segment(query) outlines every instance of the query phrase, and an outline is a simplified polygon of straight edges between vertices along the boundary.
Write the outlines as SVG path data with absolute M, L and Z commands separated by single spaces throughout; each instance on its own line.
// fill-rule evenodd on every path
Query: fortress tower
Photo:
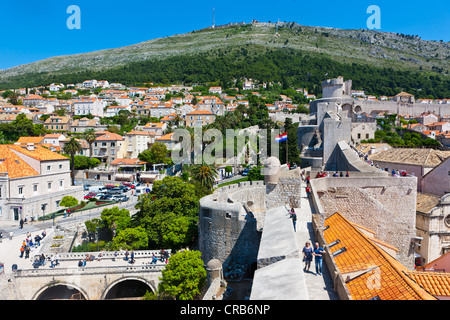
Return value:
M 302 155 L 302 159 L 305 166 L 309 165 L 318 170 L 347 170 L 346 164 L 340 164 L 338 160 L 338 155 L 336 149 L 338 142 L 342 141 L 349 142 L 351 139 L 351 111 L 353 102 L 349 94 L 351 89 L 352 83 L 351 79 L 344 82 L 342 76 L 335 79 L 329 79 L 322 82 L 323 98 L 311 102 L 310 107 L 310 115 L 316 118 L 307 125 L 299 126 L 297 133 L 297 139 Z
M 335 79 L 329 79 L 322 82 L 322 86 L 323 98 L 336 98 L 341 99 L 345 97 L 349 98 L 352 84 L 352 80 L 343 81 L 343 77 L 339 77 Z

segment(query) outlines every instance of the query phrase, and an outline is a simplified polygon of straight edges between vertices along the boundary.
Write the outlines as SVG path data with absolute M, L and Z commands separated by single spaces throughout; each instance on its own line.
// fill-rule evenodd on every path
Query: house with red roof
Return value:
M 61 209 L 59 204 L 63 197 L 69 195 L 76 197 L 78 199 L 82 199 L 83 191 L 81 186 L 72 186 L 71 182 L 70 159 L 46 148 L 41 145 L 37 145 L 30 142 L 26 144 L 0 145 L 0 221 L 14 221 L 18 223 L 18 220 L 32 217 L 37 218 Z

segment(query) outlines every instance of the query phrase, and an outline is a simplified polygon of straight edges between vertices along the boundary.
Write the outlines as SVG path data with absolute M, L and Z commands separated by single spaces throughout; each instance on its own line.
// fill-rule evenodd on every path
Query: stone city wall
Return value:
M 280 175 L 276 184 L 267 183 L 265 198 L 265 204 L 267 209 L 282 206 L 287 206 L 296 208 L 300 208 L 300 197 L 302 182 L 301 177 L 301 173 L 300 168 L 297 167 L 296 169 L 290 170 L 286 168 L 285 170 L 281 170 Z
M 202 253 L 202 258 L 205 263 L 214 258 L 221 261 L 224 267 L 231 263 L 248 265 L 256 261 L 261 236 L 260 227 L 261 223 L 257 222 L 262 218 L 257 214 L 265 210 L 264 198 L 265 192 L 265 187 L 263 181 L 240 183 L 226 186 L 217 190 L 211 195 L 205 197 L 200 200 L 199 227 L 199 249 Z
M 410 239 L 415 236 L 416 202 L 417 193 L 416 189 L 417 177 L 363 177 L 347 177 L 339 178 L 335 177 L 314 179 L 311 180 L 312 198 L 316 211 L 322 215 L 321 220 L 323 225 L 323 220 L 335 212 L 339 212 L 350 221 L 375 231 L 377 238 L 398 248 L 397 259 L 408 268 L 412 269 L 414 265 L 414 252 Z

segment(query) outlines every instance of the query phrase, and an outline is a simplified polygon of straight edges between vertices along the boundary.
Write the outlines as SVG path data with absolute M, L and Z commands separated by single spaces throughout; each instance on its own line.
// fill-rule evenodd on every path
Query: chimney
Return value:
M 35 148 L 34 143 L 27 143 L 27 150 L 32 151 L 34 151 Z

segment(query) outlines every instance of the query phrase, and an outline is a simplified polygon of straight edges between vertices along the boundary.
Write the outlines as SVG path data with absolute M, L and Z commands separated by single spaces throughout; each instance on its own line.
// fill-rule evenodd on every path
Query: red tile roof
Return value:
M 341 241 L 330 248 L 331 254 L 343 248 L 347 249 L 342 253 L 332 258 L 346 282 L 346 284 L 351 296 L 355 300 L 366 300 L 377 297 L 383 300 L 434 300 L 435 298 L 409 278 L 405 273 L 408 269 L 380 248 L 349 221 L 343 217 L 340 213 L 336 212 L 325 220 L 325 226 L 330 226 L 323 231 L 325 241 L 329 244 L 339 239 Z

